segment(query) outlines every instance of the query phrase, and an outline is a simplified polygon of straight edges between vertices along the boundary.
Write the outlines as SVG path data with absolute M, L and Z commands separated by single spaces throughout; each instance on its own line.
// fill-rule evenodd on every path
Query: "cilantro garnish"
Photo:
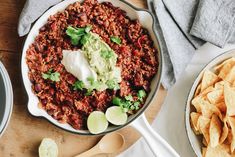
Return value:
M 71 38 L 71 41 L 72 45 L 84 44 L 86 41 L 87 37 L 83 37 L 85 36 L 89 33 L 92 28 L 91 26 L 87 26 L 83 28 L 75 28 L 71 26 L 68 26 L 66 30 L 66 34 Z
M 125 99 L 119 98 L 120 97 L 115 97 L 112 99 L 112 103 L 115 105 L 120 106 L 123 110 L 123 112 L 127 112 L 137 110 L 139 109 L 142 102 L 143 102 L 144 96 L 145 98 L 147 94 L 146 93 L 144 90 L 140 90 L 139 92 L 138 90 L 137 97 L 138 95 L 138 100 L 136 101 L 135 102 L 132 95 L 125 96 Z
M 110 36 L 110 40 L 115 43 L 119 45 L 121 44 L 121 39 L 120 38 L 116 36 L 112 36 L 111 38 Z
M 86 93 L 85 92 L 85 96 L 89 96 L 92 95 L 92 90 L 88 89 Z
M 139 100 L 142 101 L 144 100 L 142 99 L 146 96 L 146 92 L 143 90 L 139 90 L 137 94 Z
M 51 81 L 55 81 L 56 82 L 60 81 L 60 73 L 56 72 L 52 72 L 52 69 L 51 69 L 46 73 L 42 73 L 42 77 L 45 79 L 50 79 Z
M 82 90 L 84 87 L 84 83 L 83 82 L 78 80 L 78 81 L 75 82 L 72 86 L 73 86 L 73 90 Z
M 133 99 L 132 95 L 127 95 L 129 96 L 125 96 L 125 99 L 128 101 L 133 101 Z

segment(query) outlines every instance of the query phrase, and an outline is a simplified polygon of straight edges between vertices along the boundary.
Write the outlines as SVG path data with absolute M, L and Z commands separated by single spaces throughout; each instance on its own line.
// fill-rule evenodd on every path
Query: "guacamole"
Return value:
M 87 59 L 88 62 L 91 68 L 92 69 L 96 72 L 97 76 L 97 80 L 94 79 L 93 84 L 95 84 L 95 88 L 93 89 L 96 89 L 100 91 L 107 89 L 107 88 L 116 90 L 119 89 L 119 84 L 117 84 L 121 82 L 121 70 L 120 68 L 116 66 L 117 59 L 117 55 L 109 46 L 109 45 L 104 42 L 99 36 L 99 35 L 90 32 L 85 37 L 84 35 L 82 51 Z

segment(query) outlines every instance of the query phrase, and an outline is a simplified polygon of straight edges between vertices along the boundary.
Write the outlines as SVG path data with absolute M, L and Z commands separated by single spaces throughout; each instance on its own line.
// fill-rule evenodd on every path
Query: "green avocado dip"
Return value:
M 111 89 L 115 90 L 119 89 L 119 84 L 121 81 L 121 69 L 116 66 L 117 59 L 117 55 L 99 36 L 99 35 L 91 32 L 87 32 L 86 34 L 82 36 L 80 41 L 82 48 L 77 51 L 63 50 L 63 58 L 62 63 L 65 67 L 67 71 L 71 73 L 80 80 L 74 84 L 75 89 L 81 89 L 85 88 L 89 91 L 95 90 L 102 91 L 107 89 Z
M 121 72 L 120 68 L 116 66 L 117 59 L 117 55 L 109 46 L 109 45 L 104 42 L 97 34 L 89 32 L 86 36 L 86 40 L 82 48 L 82 51 L 87 59 L 88 62 L 91 68 L 96 72 L 97 76 L 97 80 L 93 81 L 97 81 L 97 85 L 96 89 L 100 91 L 107 89 L 107 88 L 116 90 L 119 89 L 119 84 L 117 84 L 121 82 Z

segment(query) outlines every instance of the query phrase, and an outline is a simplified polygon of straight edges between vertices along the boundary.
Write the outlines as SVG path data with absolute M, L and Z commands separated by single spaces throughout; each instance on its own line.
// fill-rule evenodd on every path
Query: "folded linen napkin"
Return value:
M 160 42 L 162 46 L 162 50 L 164 55 L 164 66 L 162 83 L 166 89 L 170 88 L 177 80 L 191 59 L 195 51 L 195 49 L 199 47 L 207 41 L 222 47 L 228 42 L 235 43 L 235 0 L 160 0 L 146 0 L 153 5 L 152 11 L 156 13 L 157 23 L 156 31 L 160 34 Z M 26 35 L 29 31 L 32 23 L 44 12 L 50 7 L 61 1 L 62 0 L 27 0 L 19 19 L 18 32 L 20 36 Z
M 169 88 L 177 81 L 179 77 L 185 69 L 187 65 L 190 61 L 196 49 L 202 45 L 207 41 L 212 43 L 218 46 L 222 47 L 228 42 L 235 43 L 235 19 L 235 1 L 233 0 L 176 0 L 148 0 L 150 10 L 155 13 L 157 20 L 157 26 L 159 25 L 158 30 L 162 31 L 162 34 L 161 43 L 165 43 L 167 44 L 162 44 L 164 57 L 164 66 L 162 83 L 165 88 Z
M 194 46 L 189 42 L 187 38 L 176 24 L 174 20 L 167 11 L 162 1 L 158 0 L 155 4 L 157 18 L 156 19 L 158 28 L 155 29 L 157 30 L 161 30 L 162 33 L 161 33 L 159 38 L 163 53 L 164 60 L 163 65 L 163 76 L 162 83 L 164 87 L 168 89 L 169 88 L 174 84 L 180 75 L 182 71 L 186 66 L 189 62 L 193 55 L 195 50 Z
M 198 7 L 196 16 L 190 32 L 193 35 L 206 41 L 208 41 L 220 47 L 224 47 L 226 43 L 231 41 L 232 43 L 235 39 L 235 1 L 233 0 L 200 0 Z
M 19 18 L 18 28 L 18 32 L 19 36 L 23 36 L 27 34 L 29 31 L 32 23 L 37 19 L 50 7 L 60 2 L 62 0 L 27 0 L 25 4 L 23 9 Z

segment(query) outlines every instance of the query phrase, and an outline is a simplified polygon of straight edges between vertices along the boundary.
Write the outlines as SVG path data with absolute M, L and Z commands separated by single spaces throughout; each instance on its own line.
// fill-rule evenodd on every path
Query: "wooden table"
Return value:
M 56 141 L 60 150 L 60 157 L 69 157 L 82 152 L 90 148 L 98 142 L 101 137 L 95 137 L 81 136 L 66 132 L 54 126 L 44 119 L 41 119 L 33 117 L 28 113 L 26 105 L 28 99 L 22 82 L 21 75 L 20 64 L 21 54 L 24 38 L 19 38 L 17 32 L 17 26 L 19 15 L 26 0 L 0 0 L 0 59 L 4 64 L 9 73 L 12 82 L 14 94 L 14 107 L 10 123 L 5 133 L 0 140 L 0 157 L 36 157 L 39 144 L 43 137 L 50 137 Z M 160 108 L 166 93 L 161 87 L 157 96 L 146 112 L 147 117 L 150 122 L 152 122 Z M 119 153 L 131 146 L 140 136 L 135 130 L 129 127 L 127 127 L 119 131 L 125 136 L 126 143 L 124 148 Z M 127 0 L 138 7 L 146 8 L 146 3 L 142 0 Z M 109 155 L 99 155 L 110 157 L 118 154 L 111 154 Z

